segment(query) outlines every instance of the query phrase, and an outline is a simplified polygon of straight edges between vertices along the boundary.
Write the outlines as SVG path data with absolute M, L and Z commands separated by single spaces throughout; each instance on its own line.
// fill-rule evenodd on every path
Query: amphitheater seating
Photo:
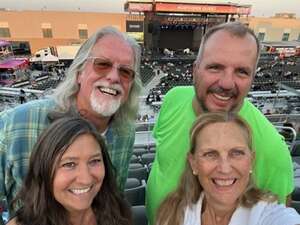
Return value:
M 136 168 L 132 169 L 134 168 L 129 168 L 128 174 L 128 178 L 136 178 L 141 181 L 143 180 L 147 181 L 148 175 L 148 171 L 147 167 L 146 167 L 142 165 L 142 167 Z
M 140 163 L 140 158 L 138 156 L 134 155 L 133 154 L 130 160 L 130 163 Z
M 296 201 L 292 200 L 291 204 L 291 208 L 292 206 L 300 215 L 300 201 Z
M 141 182 L 136 178 L 127 178 L 125 185 L 125 189 L 129 189 L 134 188 L 138 186 L 140 186 Z
M 144 205 L 139 205 L 137 206 L 132 206 L 131 209 L 133 217 L 133 225 L 147 225 L 148 223 L 147 217 L 146 214 L 146 210 Z
M 129 165 L 129 169 L 136 169 L 141 168 L 144 166 L 140 163 L 130 163 Z
M 148 150 L 144 148 L 136 148 L 133 150 L 133 154 L 137 156 L 138 157 L 139 157 L 144 154 L 148 153 Z
M 294 141 L 291 145 L 290 150 L 291 148 L 291 156 L 294 157 L 300 157 L 300 140 L 298 140 Z
M 141 79 L 143 86 L 144 86 L 151 81 L 151 80 L 155 75 L 154 68 L 152 64 L 154 63 L 150 63 L 148 62 L 142 61 L 141 65 L 140 74 L 141 75 Z
M 128 184 L 128 182 L 125 187 L 125 191 L 124 192 L 126 200 L 130 203 L 131 206 L 144 205 L 145 205 L 145 198 L 146 182 L 142 180 L 141 182 L 136 179 L 139 183 L 139 185 L 137 185 L 136 181 L 129 181 L 132 183 Z M 130 179 L 131 180 L 136 178 L 129 178 L 126 180 Z
M 147 166 L 154 161 L 155 155 L 155 153 L 145 153 L 147 154 L 142 154 L 141 157 L 141 163 L 146 166 Z
M 277 84 L 279 82 L 295 89 L 300 89 L 300 58 L 290 58 L 283 60 L 276 59 L 274 54 L 264 54 L 258 64 L 257 74 L 254 80 L 251 91 L 270 91 L 275 94 L 278 89 Z M 146 104 L 151 105 L 155 111 L 159 111 L 159 106 L 156 104 L 157 100 L 157 96 L 162 96 L 166 94 L 172 87 L 177 86 L 188 85 L 192 85 L 192 61 L 187 61 L 175 59 L 177 60 L 170 62 L 172 61 L 165 62 L 162 60 L 158 62 L 161 67 L 163 72 L 167 74 L 166 76 L 161 78 L 160 83 L 155 87 L 150 90 L 148 96 L 146 100 Z

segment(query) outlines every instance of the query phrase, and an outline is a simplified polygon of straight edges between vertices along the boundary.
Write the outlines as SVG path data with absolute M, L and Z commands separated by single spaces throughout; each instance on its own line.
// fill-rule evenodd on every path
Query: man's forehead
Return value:
M 256 42 L 252 35 L 248 34 L 243 37 L 237 36 L 230 33 L 222 30 L 223 31 L 218 31 L 211 36 L 205 43 L 202 55 L 205 58 L 209 56 L 210 56 L 214 58 L 218 56 L 226 56 L 226 54 L 231 54 L 238 53 L 236 54 L 246 55 L 256 61 L 257 57 L 257 51 Z M 218 54 L 218 53 L 222 53 L 223 54 Z
M 236 34 L 230 33 L 229 31 L 223 30 L 219 30 L 214 33 L 207 39 L 205 44 L 204 46 L 204 50 L 208 47 L 213 47 L 217 45 L 226 45 L 226 42 L 233 41 L 241 41 L 248 42 L 249 46 L 250 45 L 252 44 L 256 46 L 256 42 L 254 37 L 250 34 L 248 33 L 243 36 L 240 36 Z
M 115 35 L 113 35 L 109 34 L 97 40 L 91 51 L 91 55 L 103 57 L 108 57 L 108 58 L 112 57 L 125 62 L 122 63 L 131 64 L 133 60 L 134 62 L 134 52 L 132 48 L 129 43 L 128 43 L 122 38 Z
M 122 46 L 120 47 L 125 48 L 131 50 L 131 46 L 122 38 L 116 35 L 109 34 L 102 37 L 97 40 L 92 48 L 92 52 L 93 51 L 95 50 L 100 51 L 98 50 L 104 47 L 111 48 L 117 48 L 117 46 Z

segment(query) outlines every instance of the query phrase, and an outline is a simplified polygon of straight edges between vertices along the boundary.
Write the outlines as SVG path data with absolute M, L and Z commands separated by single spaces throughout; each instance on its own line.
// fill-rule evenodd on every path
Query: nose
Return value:
M 220 87 L 225 90 L 230 90 L 234 88 L 235 86 L 235 84 L 234 75 L 232 71 L 223 71 L 225 72 L 221 75 L 220 76 L 219 82 L 217 83 L 219 83 L 219 87 Z
M 110 68 L 112 69 L 106 74 L 106 78 L 112 82 L 110 83 L 118 83 L 120 82 L 120 78 L 118 68 L 118 67 L 114 65 Z
M 88 165 L 83 165 L 79 168 L 78 169 L 77 174 L 76 181 L 81 184 L 91 184 L 91 183 L 93 179 L 92 175 L 90 171 L 90 167 L 89 169 Z
M 232 169 L 232 166 L 230 160 L 226 158 L 220 158 L 218 164 L 218 171 L 225 174 L 230 173 Z

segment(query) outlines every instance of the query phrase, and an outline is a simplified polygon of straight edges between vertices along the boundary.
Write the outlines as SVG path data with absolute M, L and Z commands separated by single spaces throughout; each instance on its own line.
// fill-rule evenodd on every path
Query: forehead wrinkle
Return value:
M 240 143 L 242 139 L 242 142 L 243 146 L 249 147 L 246 133 L 241 127 L 236 124 L 232 122 L 219 122 L 211 124 L 210 124 L 203 128 L 198 134 L 196 138 L 196 150 L 199 149 L 213 149 L 217 150 L 219 149 L 223 149 L 226 144 L 233 144 L 235 147 L 238 146 L 242 147 Z M 231 139 L 226 139 L 224 140 L 229 140 L 228 142 L 224 142 L 220 143 L 220 140 L 227 136 L 232 132 L 230 131 L 234 131 L 234 133 L 235 137 Z M 203 139 L 203 132 L 205 132 L 205 139 Z M 207 135 L 209 131 L 210 135 Z M 229 148 L 231 149 L 233 146 Z
M 200 63 L 204 58 L 206 62 L 207 61 L 218 63 L 226 62 L 228 63 L 231 59 L 231 55 L 235 54 L 244 56 L 247 60 L 248 57 L 253 55 L 252 61 L 254 68 L 256 63 L 257 53 L 255 49 L 255 54 L 253 54 L 253 48 L 257 49 L 256 48 L 256 43 L 252 36 L 248 35 L 241 37 L 236 36 L 229 33 L 221 30 L 213 34 L 205 43 L 202 55 L 200 59 Z M 243 64 L 242 59 L 243 58 L 239 58 L 234 60 L 235 64 Z M 243 48 L 236 48 L 236 44 L 243 44 Z M 215 54 L 218 52 L 222 52 L 222 54 Z M 227 45 L 221 44 L 219 43 L 227 43 Z M 228 48 L 228 45 L 232 46 L 232 48 Z
M 107 35 L 97 40 L 91 51 L 91 55 L 98 57 L 98 55 L 102 55 L 100 56 L 105 57 L 108 59 L 115 58 L 112 60 L 120 63 L 120 62 L 125 65 L 129 65 L 133 66 L 134 64 L 134 52 L 130 45 L 124 40 L 120 37 L 113 35 Z M 122 54 L 118 54 L 118 52 L 122 52 Z M 116 50 L 117 47 L 117 52 Z

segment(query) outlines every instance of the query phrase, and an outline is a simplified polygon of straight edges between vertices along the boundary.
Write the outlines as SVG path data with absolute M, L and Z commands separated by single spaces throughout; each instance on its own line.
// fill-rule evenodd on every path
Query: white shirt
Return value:
M 228 225 L 296 225 L 300 224 L 300 216 L 295 209 L 291 208 L 287 208 L 285 205 L 281 204 L 274 203 L 270 203 L 263 201 L 259 201 L 259 202 L 252 207 L 253 208 L 238 207 L 233 214 L 230 221 Z M 201 210 L 203 198 L 203 194 L 202 193 L 197 203 L 191 206 L 186 208 L 185 213 L 184 221 L 183 225 L 201 225 Z

